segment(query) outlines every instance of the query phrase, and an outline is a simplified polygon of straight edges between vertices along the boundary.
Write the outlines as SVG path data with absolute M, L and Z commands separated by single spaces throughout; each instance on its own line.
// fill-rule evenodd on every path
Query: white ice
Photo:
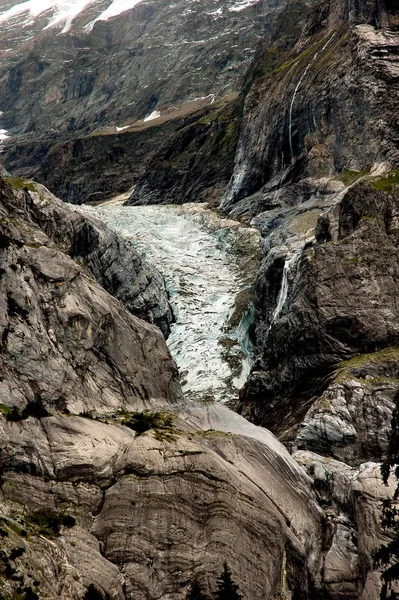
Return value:
M 86 27 L 90 30 L 97 21 L 104 21 L 109 19 L 133 8 L 143 0 L 113 0 L 112 4 L 95 19 Z
M 176 320 L 167 342 L 181 374 L 183 390 L 187 398 L 194 399 L 212 398 L 222 402 L 237 398 L 238 390 L 244 382 L 242 377 L 235 377 L 229 362 L 224 358 L 225 352 L 241 365 L 241 370 L 248 374 L 248 359 L 241 344 L 226 349 L 219 341 L 227 336 L 240 341 L 240 336 L 234 330 L 229 335 L 227 325 L 234 309 L 236 295 L 247 285 L 242 282 L 234 253 L 226 236 L 239 234 L 229 229 L 210 229 L 201 221 L 201 216 L 191 212 L 187 214 L 184 207 L 168 206 L 150 206 L 128 207 L 110 205 L 96 208 L 86 206 L 78 209 L 95 216 L 132 242 L 133 246 L 161 271 L 165 279 Z
M 153 112 L 144 118 L 144 122 L 150 121 L 159 118 L 161 115 L 162 114 L 158 111 L 154 110 Z
M 95 0 L 29 0 L 16 5 L 7 11 L 0 12 L 0 23 L 5 22 L 13 18 L 26 13 L 28 18 L 36 17 L 48 11 L 52 11 L 52 17 L 47 26 L 47 28 L 60 23 L 64 23 L 64 31 L 68 30 L 74 18 Z

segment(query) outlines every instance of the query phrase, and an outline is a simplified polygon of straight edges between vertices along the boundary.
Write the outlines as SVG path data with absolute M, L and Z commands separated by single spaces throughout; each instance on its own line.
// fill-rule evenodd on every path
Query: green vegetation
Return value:
M 9 530 L 12 531 L 18 535 L 22 537 L 27 537 L 27 530 L 20 526 L 13 520 L 4 517 L 0 517 L 0 525 L 2 529 L 3 532 L 2 537 L 8 537 L 9 533 L 8 529 Z
M 399 169 L 394 171 L 389 172 L 382 176 L 377 178 L 372 178 L 371 181 L 372 185 L 377 189 L 388 193 L 392 193 L 397 186 L 399 186 Z
M 186 598 L 186 600 L 209 600 L 208 596 L 205 595 L 196 577 L 192 583 L 192 584 L 188 594 Z
M 42 535 L 46 537 L 57 537 L 60 533 L 61 526 L 69 528 L 73 527 L 76 523 L 75 518 L 70 515 L 56 512 L 51 510 L 46 511 L 39 511 L 30 513 L 26 515 L 25 519 L 29 529 L 29 532 L 35 535 Z
M 226 561 L 223 563 L 223 570 L 218 577 L 217 582 L 217 590 L 215 596 L 213 596 L 214 600 L 241 600 L 242 596 L 238 590 L 238 585 L 233 580 L 231 570 Z M 210 600 L 208 596 L 204 592 L 196 576 L 192 582 L 185 600 Z
M 30 586 L 23 587 L 24 578 L 14 561 L 25 554 L 25 547 L 16 547 L 11 550 L 9 554 L 4 550 L 0 550 L 0 568 L 1 572 L 0 583 L 0 600 L 39 600 L 39 596 L 34 592 Z M 5 583 L 12 581 L 18 584 L 16 591 L 5 593 L 4 591 Z
M 229 437 L 233 434 L 219 430 L 209 429 L 207 430 L 201 430 L 196 432 L 196 434 L 200 436 L 205 438 L 218 437 Z
M 369 175 L 370 171 L 370 167 L 360 171 L 345 171 L 335 177 L 335 180 L 341 181 L 345 186 L 349 186 L 356 182 L 359 178 Z
M 238 585 L 233 582 L 231 571 L 225 560 L 223 567 L 223 571 L 218 578 L 218 589 L 216 593 L 215 600 L 239 600 L 243 597 L 238 591 Z
M 40 597 L 33 591 L 31 587 L 26 587 L 24 588 L 20 588 L 19 587 L 20 591 L 13 592 L 9 594 L 5 594 L 0 591 L 0 600 L 40 600 Z
M 3 404 L 0 404 L 0 413 L 8 419 L 8 417 L 11 413 L 13 409 L 13 407 L 10 407 Z
M 122 413 L 123 417 L 121 421 L 122 425 L 126 426 L 135 431 L 138 436 L 142 435 L 149 430 L 153 430 L 155 438 L 159 441 L 165 441 L 172 442 L 177 440 L 177 435 L 178 431 L 175 427 L 176 415 L 173 413 L 165 411 L 150 411 L 148 410 L 140 412 Z
M 6 177 L 5 179 L 6 183 L 16 190 L 21 191 L 19 190 L 24 190 L 25 188 L 29 191 L 35 192 L 36 191 L 36 187 L 34 183 L 21 177 Z
M 30 417 L 40 419 L 49 415 L 48 411 L 42 406 L 40 402 L 35 401 L 27 404 L 25 408 L 21 410 L 16 407 L 10 407 L 0 403 L 0 413 L 4 415 L 7 421 L 12 422 L 16 422 L 24 420 Z
M 394 361 L 399 361 L 399 347 L 390 347 L 374 353 L 364 354 L 356 356 L 351 359 L 342 362 L 337 365 L 335 380 L 336 383 L 342 383 L 351 379 L 360 379 L 358 375 L 354 375 L 353 372 L 369 363 L 382 364 Z M 361 378 L 362 384 L 372 387 L 372 386 L 384 384 L 399 384 L 399 380 L 389 377 L 384 377 L 367 377 L 367 379 Z
M 299 235 L 304 235 L 310 232 L 315 230 L 319 216 L 320 216 L 320 210 L 312 210 L 295 216 L 289 224 L 290 231 Z
M 203 454 L 203 451 L 199 450 L 191 450 L 193 451 L 187 450 L 177 450 L 175 454 L 173 455 L 176 456 L 181 457 L 198 455 Z
M 399 361 L 399 347 L 389 347 L 377 352 L 359 355 L 345 361 L 342 361 L 339 365 L 340 368 L 351 369 L 360 367 L 366 364 L 371 362 L 376 363 L 383 363 L 389 361 Z
M 351 265 L 351 264 L 354 265 L 358 263 L 358 258 L 356 257 L 342 257 L 341 259 L 341 263 L 343 267 Z
M 267 79 L 286 72 L 293 67 L 304 68 L 315 55 L 323 48 L 330 37 L 331 32 L 304 50 L 296 56 L 292 56 L 292 52 L 280 50 L 275 46 L 270 47 L 264 56 L 255 73 L 255 79 Z M 332 42 L 330 47 L 325 49 L 324 54 L 335 46 Z M 321 58 L 320 54 L 317 58 L 316 62 Z

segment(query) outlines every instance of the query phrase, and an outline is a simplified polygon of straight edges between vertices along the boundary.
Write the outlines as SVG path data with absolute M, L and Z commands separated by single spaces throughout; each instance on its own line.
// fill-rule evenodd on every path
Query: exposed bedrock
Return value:
M 398 35 L 385 29 L 380 30 L 366 24 L 351 26 L 345 21 L 333 21 L 334 15 L 323 16 L 336 25 L 329 28 L 321 27 L 311 36 L 303 34 L 294 53 L 282 55 L 277 46 L 269 48 L 259 65 L 256 77 L 246 98 L 240 136 L 237 148 L 234 172 L 222 204 L 224 209 L 232 210 L 237 202 L 256 193 L 266 196 L 269 191 L 305 177 L 324 177 L 347 171 L 362 171 L 381 163 L 387 171 L 399 165 L 398 142 L 398 125 L 396 115 L 398 80 Z
M 311 237 L 292 247 L 290 253 L 281 255 L 275 247 L 266 255 L 257 286 L 259 317 L 257 332 L 258 347 L 261 351 L 258 362 L 242 395 L 241 410 L 247 416 L 279 433 L 286 431 L 303 417 L 311 398 L 320 393 L 339 362 L 356 355 L 372 352 L 399 344 L 398 316 L 398 283 L 399 265 L 398 256 L 397 197 L 377 189 L 370 183 L 360 183 L 340 193 L 338 202 L 318 217 L 314 242 Z M 300 216 L 285 225 L 288 231 L 301 224 Z M 302 219 L 309 219 L 309 212 Z
M 0 590 L 9 597 L 19 589 L 31 589 L 47 599 L 81 599 L 91 583 L 114 599 L 184 599 L 194 577 L 198 577 L 206 590 L 215 590 L 216 578 L 226 559 L 245 597 L 255 599 L 290 598 L 294 593 L 310 599 L 313 590 L 322 590 L 321 559 L 324 515 L 311 488 L 311 480 L 273 435 L 219 404 L 183 404 L 177 373 L 159 329 L 130 314 L 123 305 L 104 290 L 86 268 L 70 257 L 71 229 L 79 231 L 79 221 L 71 208 L 61 206 L 39 186 L 24 181 L 25 189 L 17 190 L 1 180 L 0 194 L 1 260 L 0 304 L 1 348 L 0 414 L 1 525 Z
M 70 208 L 51 194 L 42 186 L 34 184 L 36 192 L 28 191 L 25 195 L 26 204 L 29 215 L 62 250 L 74 259 L 88 267 L 99 284 L 113 296 L 122 302 L 131 313 L 140 318 L 159 327 L 166 337 L 169 333 L 173 316 L 163 278 L 159 272 L 142 258 L 129 244 L 97 219 L 84 216 L 79 212 Z
M 74 238 L 71 233 L 90 231 L 90 222 L 56 201 L 39 186 L 37 192 L 26 190 L 17 191 L 1 180 L 2 221 L 1 282 L 2 296 L 2 367 L 4 404 L 11 402 L 23 410 L 27 402 L 41 401 L 48 408 L 68 409 L 77 412 L 94 409 L 110 402 L 108 397 L 110 388 L 120 403 L 146 404 L 151 397 L 172 401 L 180 396 L 176 368 L 167 351 L 160 330 L 133 316 L 97 283 L 88 269 L 65 254 L 79 248 L 80 237 Z M 108 277 L 107 245 L 112 250 L 112 243 L 117 247 L 118 239 L 111 234 L 104 250 L 105 269 L 104 280 Z M 99 269 L 100 256 L 96 252 L 100 246 L 92 245 L 92 253 L 85 258 Z M 90 233 L 95 237 L 103 234 L 103 243 L 110 232 L 100 224 L 96 230 L 95 223 Z M 46 228 L 58 240 L 56 245 L 45 232 Z M 35 222 L 31 217 L 36 209 L 39 218 Z M 137 351 L 132 361 L 133 347 Z M 46 223 L 41 229 L 37 222 Z M 119 269 L 115 263 L 115 277 Z M 76 258 L 82 255 L 76 251 Z

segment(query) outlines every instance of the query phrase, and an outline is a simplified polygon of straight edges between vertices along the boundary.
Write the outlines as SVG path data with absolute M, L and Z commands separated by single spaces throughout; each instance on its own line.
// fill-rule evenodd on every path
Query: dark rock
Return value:
M 245 6 L 238 0 L 203 0 L 200 4 L 194 0 L 179 0 L 172 4 L 157 0 L 145 1 L 109 20 L 97 21 L 92 28 L 85 27 L 103 12 L 107 3 L 102 0 L 94 0 L 72 23 L 69 31 L 63 30 L 66 21 L 51 26 L 51 10 L 29 20 L 26 14 L 2 24 L 2 44 L 4 49 L 13 48 L 12 52 L 3 52 L 0 64 L 0 77 L 3 81 L 0 92 L 0 102 L 3 112 L 2 125 L 15 133 L 27 133 L 33 138 L 52 129 L 60 135 L 69 131 L 87 131 L 107 125 L 124 125 L 137 119 L 143 119 L 156 109 L 161 111 L 174 106 L 181 106 L 190 100 L 215 94 L 219 97 L 239 88 L 246 70 L 252 59 L 260 39 L 267 35 L 271 22 L 283 3 L 279 0 L 258 0 Z
M 339 203 L 319 219 L 317 230 L 319 239 L 314 245 L 301 253 L 291 278 L 286 302 L 280 314 L 271 319 L 263 300 L 270 297 L 277 265 L 259 278 L 258 295 L 262 317 L 258 330 L 258 342 L 263 354 L 252 375 L 241 400 L 241 411 L 250 418 L 269 427 L 277 433 L 281 433 L 300 420 L 298 413 L 303 417 L 310 399 L 324 387 L 335 364 L 355 354 L 362 354 L 398 344 L 399 340 L 397 296 L 399 292 L 397 285 L 399 270 L 395 199 L 388 194 L 377 190 L 370 184 L 359 184 L 347 191 Z
M 217 204 L 233 172 L 235 148 L 238 140 L 240 109 L 239 101 L 232 99 L 230 103 L 222 102 L 216 104 L 213 109 L 208 109 L 197 115 L 197 120 L 179 129 L 172 135 L 167 140 L 153 156 L 146 167 L 127 203 L 134 204 L 180 203 L 209 201 Z

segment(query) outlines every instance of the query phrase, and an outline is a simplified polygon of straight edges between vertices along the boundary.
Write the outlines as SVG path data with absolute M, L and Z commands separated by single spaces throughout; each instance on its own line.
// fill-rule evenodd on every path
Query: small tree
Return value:
M 192 584 L 189 592 L 187 596 L 187 600 L 209 600 L 208 596 L 205 595 L 197 579 L 195 578 Z
M 216 593 L 216 600 L 241 600 L 242 596 L 238 591 L 238 585 L 232 581 L 232 576 L 231 571 L 225 560 L 223 567 L 223 571 L 218 578 L 218 589 Z
M 381 473 L 384 484 L 388 485 L 389 475 L 393 472 L 398 483 L 392 499 L 385 499 L 382 504 L 382 511 L 381 524 L 384 529 L 389 531 L 391 535 L 391 540 L 388 544 L 380 546 L 374 553 L 374 566 L 382 569 L 381 577 L 382 585 L 380 596 L 381 600 L 399 600 L 399 594 L 391 590 L 392 583 L 399 581 L 399 510 L 397 506 L 397 502 L 399 498 L 399 395 L 396 398 L 396 405 L 392 413 L 391 430 L 391 435 L 387 459 L 381 464 Z

